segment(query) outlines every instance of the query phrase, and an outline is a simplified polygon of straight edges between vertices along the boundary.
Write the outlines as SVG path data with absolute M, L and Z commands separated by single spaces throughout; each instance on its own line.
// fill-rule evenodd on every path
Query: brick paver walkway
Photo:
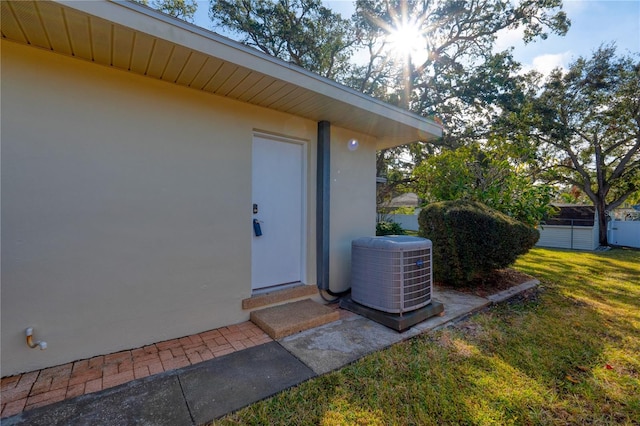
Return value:
M 244 349 L 272 341 L 270 337 L 251 322 L 237 324 L 177 339 L 157 343 L 134 349 L 94 357 L 40 370 L 3 378 L 0 383 L 0 417 L 8 417 L 27 410 L 119 385 L 133 380 L 198 363 Z

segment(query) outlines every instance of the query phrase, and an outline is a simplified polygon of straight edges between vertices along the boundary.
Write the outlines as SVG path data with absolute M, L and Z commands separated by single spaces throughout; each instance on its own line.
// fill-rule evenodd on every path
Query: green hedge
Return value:
M 489 271 L 504 268 L 514 263 L 518 256 L 524 254 L 532 248 L 539 238 L 539 231 L 480 203 L 459 200 L 434 203 L 423 208 L 419 216 L 420 236 L 430 239 L 433 244 L 434 280 L 449 285 L 468 285 L 470 281 Z
M 376 236 L 397 235 L 404 235 L 405 231 L 400 224 L 393 222 L 383 221 L 376 224 Z

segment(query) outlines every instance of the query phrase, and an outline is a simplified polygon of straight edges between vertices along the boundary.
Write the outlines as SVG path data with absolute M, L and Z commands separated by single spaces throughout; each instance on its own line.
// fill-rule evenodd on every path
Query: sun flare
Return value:
M 403 24 L 390 31 L 387 40 L 390 46 L 392 53 L 403 59 L 408 58 L 414 61 L 418 60 L 427 53 L 427 41 L 422 31 L 417 23 L 403 23 Z

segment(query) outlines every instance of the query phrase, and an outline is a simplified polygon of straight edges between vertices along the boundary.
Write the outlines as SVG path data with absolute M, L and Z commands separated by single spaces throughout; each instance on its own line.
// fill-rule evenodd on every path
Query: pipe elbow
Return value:
M 44 341 L 34 341 L 33 336 L 33 329 L 32 327 L 28 327 L 25 331 L 27 345 L 32 349 L 38 347 L 42 350 L 46 350 L 48 346 L 46 342 Z

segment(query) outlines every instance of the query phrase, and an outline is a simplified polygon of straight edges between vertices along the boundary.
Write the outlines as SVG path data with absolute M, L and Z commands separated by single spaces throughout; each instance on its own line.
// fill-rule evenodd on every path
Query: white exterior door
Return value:
M 259 136 L 254 136 L 252 166 L 253 220 L 258 222 L 262 235 L 256 235 L 255 222 L 252 231 L 252 290 L 284 284 L 302 281 L 304 250 L 304 191 L 306 179 L 305 164 L 305 144 Z

